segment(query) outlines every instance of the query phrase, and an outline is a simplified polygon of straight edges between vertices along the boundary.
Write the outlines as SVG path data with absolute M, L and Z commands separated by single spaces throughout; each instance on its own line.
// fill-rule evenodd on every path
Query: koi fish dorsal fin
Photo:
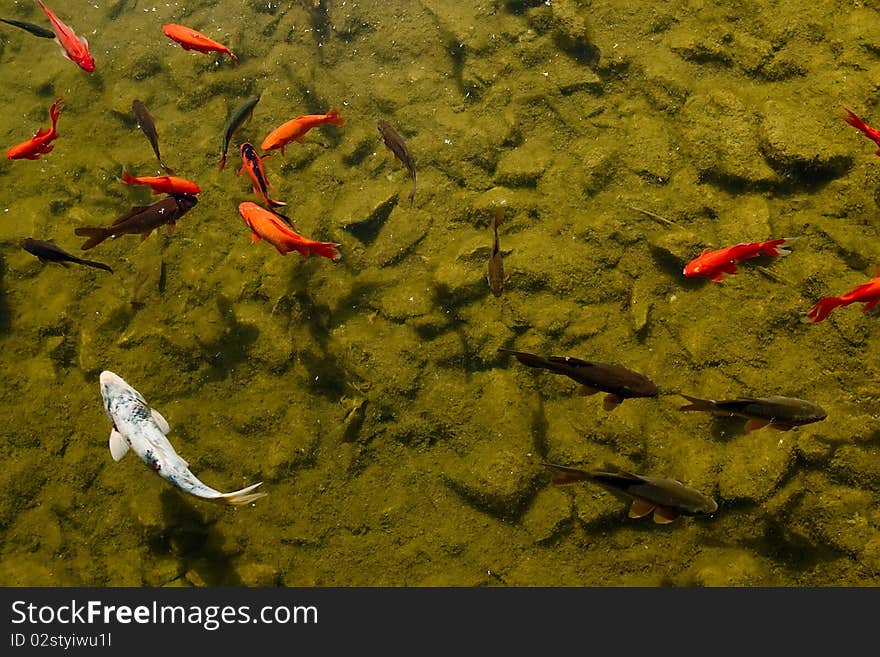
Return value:
M 118 431 L 117 431 L 115 427 L 111 430 L 109 441 L 109 446 L 112 458 L 117 462 L 123 458 L 129 449 L 129 444 Z
M 155 409 L 151 408 L 150 410 L 152 418 L 156 423 L 162 433 L 167 435 L 170 430 L 170 426 L 166 419 Z

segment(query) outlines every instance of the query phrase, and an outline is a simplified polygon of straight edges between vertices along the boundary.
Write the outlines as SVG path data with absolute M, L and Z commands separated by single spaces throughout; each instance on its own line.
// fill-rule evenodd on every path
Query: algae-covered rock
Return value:
M 831 474 L 839 481 L 870 490 L 875 489 L 880 483 L 880 461 L 876 448 L 872 446 L 841 445 L 835 452 L 829 463 Z
M 532 504 L 522 518 L 522 524 L 532 537 L 536 543 L 545 543 L 551 541 L 564 531 L 571 521 L 572 517 L 572 497 L 555 487 L 551 486 L 537 494 Z
M 386 180 L 373 180 L 362 182 L 358 188 L 349 190 L 334 206 L 332 214 L 336 223 L 363 243 L 368 245 L 374 242 L 385 222 L 391 214 L 398 199 L 399 191 Z
M 776 581 L 771 564 L 745 549 L 727 548 L 704 548 L 696 560 L 687 571 L 685 585 L 692 585 L 710 587 L 750 586 L 772 586 Z
M 780 432 L 767 428 L 733 438 L 725 453 L 726 457 L 725 464 L 718 478 L 719 493 L 722 498 L 729 501 L 737 500 L 760 501 L 769 496 L 794 464 L 794 456 L 796 439 L 787 432 Z
M 255 587 L 268 587 L 279 585 L 280 574 L 278 568 L 270 564 L 264 563 L 247 562 L 239 566 L 237 570 L 242 586 Z
M 517 148 L 505 152 L 500 159 L 495 173 L 497 184 L 508 187 L 534 187 L 552 161 L 553 153 L 546 141 L 542 140 L 529 140 Z
M 805 112 L 801 102 L 793 106 L 774 100 L 764 104 L 760 135 L 761 151 L 769 164 L 780 173 L 812 183 L 823 181 L 843 175 L 853 164 L 851 149 L 839 139 L 838 131 L 832 131 L 828 125 L 817 120 L 815 112 Z M 791 129 L 795 124 L 798 129 Z
M 411 254 L 428 233 L 432 222 L 432 215 L 424 211 L 407 207 L 395 206 L 381 228 L 375 243 L 367 252 L 366 257 L 371 261 L 385 267 L 396 264 Z

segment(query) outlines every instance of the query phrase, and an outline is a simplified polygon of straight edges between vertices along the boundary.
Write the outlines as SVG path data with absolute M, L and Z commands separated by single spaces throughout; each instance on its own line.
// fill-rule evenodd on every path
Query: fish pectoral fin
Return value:
M 130 446 L 121 434 L 116 430 L 115 425 L 110 434 L 109 443 L 112 458 L 117 462 L 122 459 L 124 455 L 128 452 Z
M 628 517 L 633 518 L 641 518 L 646 516 L 656 509 L 655 505 L 641 499 L 635 499 L 630 508 L 628 513 Z
M 172 233 L 175 231 L 176 227 L 176 223 L 174 222 L 169 222 L 165 225 L 167 226 L 167 231 L 168 233 Z
M 679 513 L 672 509 L 667 507 L 657 506 L 654 510 L 653 520 L 657 524 L 669 524 L 679 517 Z
M 759 419 L 752 419 L 748 420 L 745 426 L 747 431 L 752 431 L 760 429 L 771 423 L 767 420 Z
M 879 298 L 869 301 L 863 308 L 863 312 L 867 312 L 874 308 L 880 301 L 880 298 Z
M 721 282 L 723 279 L 723 273 L 719 273 L 713 276 L 712 276 L 710 280 L 714 282 Z
M 609 411 L 613 410 L 622 403 L 623 399 L 619 396 L 615 394 L 608 394 L 603 401 L 603 406 L 604 410 Z
M 166 419 L 155 409 L 151 408 L 150 410 L 152 418 L 156 423 L 162 433 L 167 435 L 170 430 L 170 426 Z
M 590 396 L 596 394 L 601 391 L 585 384 L 582 384 L 578 389 L 578 394 L 582 396 Z
M 256 243 L 260 241 L 261 241 L 262 238 L 255 232 L 251 232 L 251 237 L 252 243 Z
M 140 238 L 141 242 L 145 241 L 150 235 L 152 233 L 152 229 L 150 229 L 145 231 L 140 234 Z

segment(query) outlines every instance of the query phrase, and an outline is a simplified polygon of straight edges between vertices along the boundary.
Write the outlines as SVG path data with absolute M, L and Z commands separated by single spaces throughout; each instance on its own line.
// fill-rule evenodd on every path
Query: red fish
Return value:
M 49 19 L 56 36 L 56 41 L 61 47 L 66 58 L 74 62 L 87 72 L 92 73 L 95 69 L 95 63 L 88 49 L 88 43 L 85 37 L 78 37 L 71 28 L 64 23 L 41 1 L 36 0 Z
M 764 242 L 754 243 L 743 243 L 713 251 L 704 250 L 702 254 L 687 264 L 683 272 L 686 277 L 700 277 L 709 278 L 715 282 L 720 282 L 725 274 L 735 274 L 737 270 L 737 265 L 740 261 L 764 255 L 773 256 L 783 256 L 790 253 L 789 249 L 777 248 L 782 245 L 792 242 L 799 238 L 780 238 Z
M 866 136 L 880 146 L 880 131 L 866 124 L 860 117 L 850 110 L 847 109 L 848 116 L 843 118 L 847 123 L 863 132 Z M 880 149 L 878 149 L 875 154 L 880 156 Z
M 285 146 L 292 140 L 303 144 L 303 136 L 310 130 L 323 124 L 344 125 L 344 120 L 339 115 L 338 110 L 334 108 L 325 114 L 301 115 L 283 124 L 271 132 L 262 142 L 261 149 L 267 151 L 278 148 L 284 153 Z
M 253 190 L 255 194 L 261 195 L 267 204 L 272 208 L 283 207 L 286 203 L 271 199 L 268 195 L 268 188 L 272 186 L 267 179 L 262 160 L 269 156 L 260 156 L 250 142 L 243 142 L 240 148 L 242 164 L 236 175 L 240 175 L 244 170 L 249 175 L 253 183 Z
M 271 244 L 283 255 L 295 250 L 307 258 L 312 253 L 335 260 L 339 260 L 341 256 L 335 248 L 341 245 L 337 243 L 315 241 L 305 238 L 283 224 L 275 214 L 252 202 L 244 202 L 239 205 L 239 213 L 251 230 L 251 238 L 254 243 L 264 239 Z
M 52 124 L 50 129 L 46 129 L 40 128 L 36 134 L 32 138 L 9 149 L 6 155 L 7 159 L 27 159 L 34 160 L 39 159 L 40 155 L 49 153 L 54 149 L 54 145 L 50 143 L 59 136 L 56 129 L 57 120 L 63 108 L 64 102 L 63 98 L 59 98 L 51 107 L 49 112 Z
M 237 57 L 233 54 L 229 48 L 211 39 L 205 35 L 191 28 L 177 24 L 165 24 L 162 29 L 164 34 L 182 46 L 183 50 L 194 50 L 203 53 L 218 52 L 222 54 L 228 54 L 231 58 L 233 62 L 237 64 Z
M 160 194 L 179 195 L 183 194 L 190 195 L 196 195 L 201 191 L 199 186 L 194 182 L 182 178 L 170 176 L 144 177 L 134 177 L 123 168 L 121 181 L 125 184 L 143 185 L 148 186 L 152 189 L 154 194 Z
M 822 322 L 835 308 L 855 303 L 862 302 L 866 304 L 862 310 L 866 312 L 875 307 L 880 301 L 880 276 L 866 283 L 858 286 L 849 292 L 837 297 L 825 297 L 818 302 L 808 311 L 807 316 L 813 323 Z

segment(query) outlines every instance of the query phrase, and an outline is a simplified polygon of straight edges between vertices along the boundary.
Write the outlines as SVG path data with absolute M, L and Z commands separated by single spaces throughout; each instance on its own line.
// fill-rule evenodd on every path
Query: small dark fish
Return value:
M 170 175 L 174 175 L 174 171 L 164 164 L 161 157 L 158 142 L 158 135 L 153 118 L 145 106 L 141 101 L 136 99 L 132 103 L 132 110 L 136 119 L 138 126 L 144 133 L 148 139 L 157 158 L 159 165 Z
M 221 156 L 218 169 L 223 170 L 226 163 L 228 147 L 231 140 L 235 133 L 245 120 L 250 120 L 256 105 L 260 99 L 260 95 L 256 95 L 248 98 L 239 105 L 230 115 L 224 127 L 224 131 L 221 137 Z
M 554 472 L 554 483 L 561 485 L 582 481 L 589 481 L 597 484 L 616 494 L 633 501 L 628 513 L 629 518 L 641 518 L 653 512 L 653 522 L 660 524 L 669 524 L 681 515 L 691 516 L 715 513 L 718 508 L 717 502 L 712 498 L 675 480 L 652 477 L 624 472 L 589 471 L 548 463 L 542 463 Z
M 415 165 L 402 137 L 390 123 L 383 119 L 379 119 L 377 126 L 386 147 L 390 149 L 398 160 L 405 165 L 411 174 L 413 186 L 411 191 L 408 197 L 412 206 L 416 189 L 416 174 Z
M 627 398 L 646 397 L 656 397 L 659 393 L 657 386 L 649 379 L 643 375 L 616 364 L 583 361 L 577 358 L 552 356 L 547 358 L 527 353 L 498 348 L 499 352 L 514 355 L 521 363 L 530 367 L 546 369 L 554 373 L 564 375 L 581 384 L 579 394 L 587 396 L 601 392 L 608 393 L 603 402 L 604 410 L 612 410 Z
M 73 263 L 101 269 L 111 273 L 114 271 L 108 265 L 93 261 L 83 259 L 68 253 L 50 241 L 43 241 L 28 237 L 21 240 L 20 244 L 23 249 L 40 259 L 41 262 L 55 262 L 67 268 L 67 263 Z
M 4 19 L 0 18 L 0 22 L 6 23 L 13 26 L 23 29 L 38 37 L 53 39 L 56 37 L 55 33 L 50 29 L 30 23 L 19 21 Z
M 776 396 L 764 398 L 741 398 L 721 401 L 701 399 L 678 393 L 692 403 L 679 408 L 683 411 L 705 411 L 717 416 L 729 417 L 736 416 L 749 419 L 745 426 L 749 432 L 767 426 L 780 430 L 789 430 L 795 427 L 824 420 L 828 415 L 823 408 L 811 402 L 795 398 Z
M 197 197 L 189 195 L 179 195 L 169 196 L 148 206 L 136 206 L 120 217 L 109 227 L 80 227 L 75 230 L 75 234 L 90 238 L 81 246 L 81 250 L 87 250 L 96 246 L 105 240 L 127 234 L 140 234 L 143 240 L 147 238 L 154 229 L 167 225 L 171 231 L 180 217 L 197 204 Z
M 500 223 L 504 212 L 503 208 L 496 208 L 493 214 L 493 224 L 494 238 L 492 252 L 488 262 L 487 280 L 492 293 L 495 297 L 499 297 L 503 294 L 504 285 L 509 278 L 509 275 L 505 276 L 502 259 L 500 252 L 497 228 Z

